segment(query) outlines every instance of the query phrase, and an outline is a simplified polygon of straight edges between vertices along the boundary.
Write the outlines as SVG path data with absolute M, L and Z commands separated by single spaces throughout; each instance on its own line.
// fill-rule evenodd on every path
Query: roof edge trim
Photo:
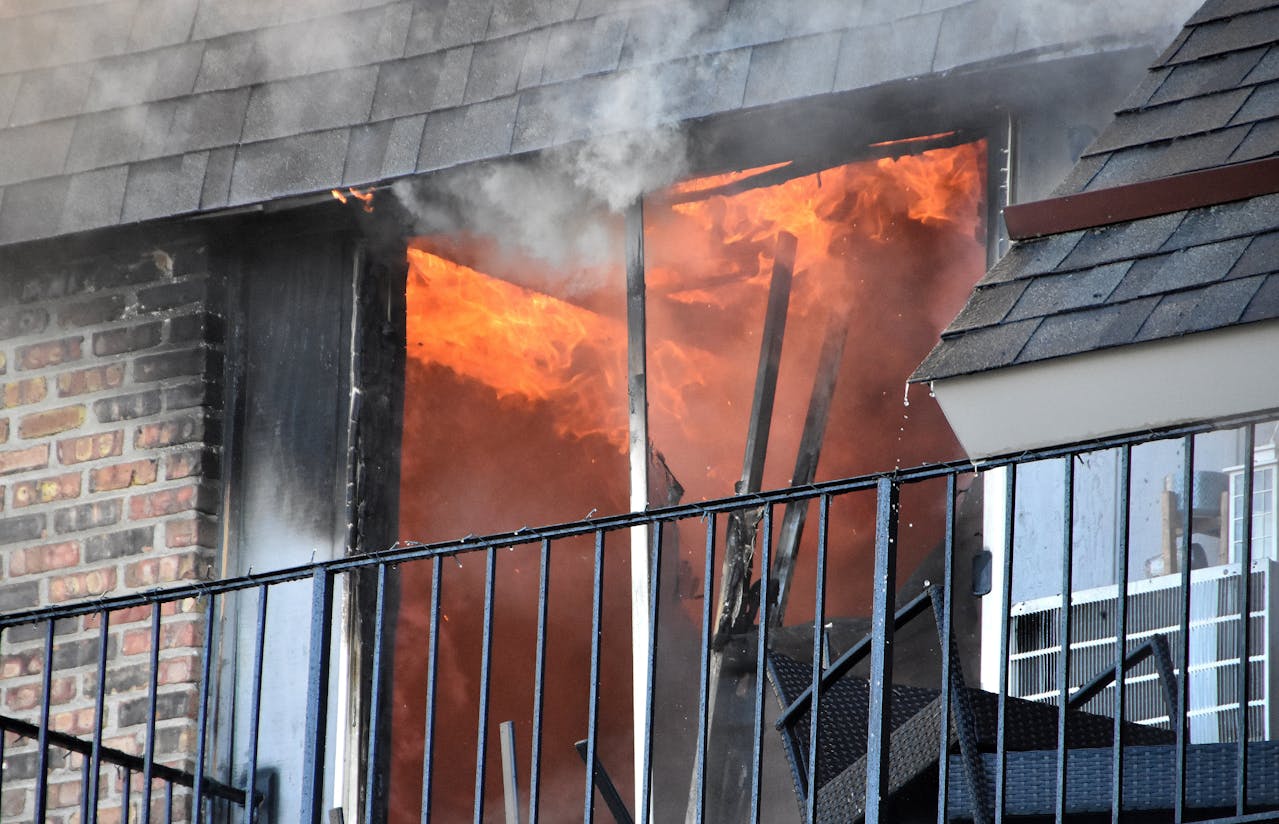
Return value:
M 1142 182 L 1008 206 L 1003 211 L 1010 239 L 1020 240 L 1147 218 L 1197 208 L 1221 204 L 1279 192 L 1279 156 L 1170 176 Z

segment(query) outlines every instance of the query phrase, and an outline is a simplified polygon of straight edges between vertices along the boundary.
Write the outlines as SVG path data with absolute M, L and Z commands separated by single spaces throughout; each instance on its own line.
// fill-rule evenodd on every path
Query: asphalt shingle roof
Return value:
M 628 71 L 653 70 L 678 91 L 662 117 L 681 120 L 799 97 L 843 91 L 1023 54 L 1035 59 L 1066 53 L 1078 41 L 1107 34 L 1111 46 L 1144 42 L 1149 19 L 1117 32 L 1107 16 L 1044 18 L 1033 30 L 1017 23 L 1001 0 L 818 0 L 798 6 L 786 0 L 376 0 L 0 0 L 0 245 L 162 215 L 216 209 L 388 179 L 577 140 L 599 127 L 584 118 L 565 123 L 565 106 L 584 112 L 613 89 L 609 82 Z M 1222 101 L 1217 118 L 1264 116 L 1265 100 Z M 683 37 L 674 37 L 676 11 L 693 6 L 705 18 Z M 1251 70 L 1264 83 L 1268 56 L 1259 53 Z M 1251 130 L 1233 151 L 1258 151 Z M 1186 50 L 1216 48 L 1213 40 L 1195 41 Z
M 1085 152 L 1080 165 L 1056 193 L 1062 195 L 1095 190 L 1279 154 L 1279 6 L 1268 0 L 1210 0 L 1192 17 L 1176 40 L 1167 48 L 1109 126 Z
M 939 379 L 1279 317 L 1279 193 L 1017 241 L 976 287 L 967 304 L 911 379 Z M 1279 0 L 1208 0 L 1190 20 L 1055 194 L 1062 197 L 1279 155 Z

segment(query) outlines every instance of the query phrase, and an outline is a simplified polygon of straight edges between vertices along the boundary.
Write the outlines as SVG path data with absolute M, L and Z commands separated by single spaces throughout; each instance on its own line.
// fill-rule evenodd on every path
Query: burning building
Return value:
M 971 296 L 1007 293 L 978 280 L 1010 244 L 1002 207 L 1048 196 L 1194 8 L 968 0 L 791 4 L 776 2 L 280 2 L 115 0 L 87 5 L 25 3 L 0 12 L 0 368 L 3 372 L 4 610 L 53 610 L 3 625 L 5 762 L 0 797 L 5 818 L 221 816 L 313 821 L 335 808 L 352 820 L 498 820 L 504 799 L 554 821 L 596 798 L 573 743 L 580 737 L 639 816 L 671 821 L 704 802 L 713 821 L 794 814 L 790 788 L 745 792 L 786 775 L 776 738 L 764 738 L 756 650 L 808 645 L 808 662 L 851 645 L 873 622 L 880 501 L 857 484 L 829 499 L 822 484 L 964 456 L 931 394 L 906 383 Z M 901 581 L 937 580 L 956 525 L 938 486 L 903 491 L 893 553 Z M 981 578 L 983 485 L 952 475 L 964 512 L 963 561 Z M 956 602 L 961 652 L 994 662 L 976 605 Z M 917 671 L 901 662 L 898 681 L 936 679 L 935 638 Z M 625 520 L 644 510 L 671 511 L 671 520 Z

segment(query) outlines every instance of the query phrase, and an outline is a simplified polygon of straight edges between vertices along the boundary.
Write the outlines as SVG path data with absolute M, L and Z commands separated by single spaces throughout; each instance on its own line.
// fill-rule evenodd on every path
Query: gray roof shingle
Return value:
M 446 165 L 547 147 L 593 135 L 602 125 L 590 121 L 631 72 L 644 71 L 673 93 L 659 108 L 664 119 L 692 118 L 961 68 L 992 60 L 1031 61 L 1063 53 L 1097 32 L 1051 16 L 1024 27 L 995 0 L 815 0 L 801 5 L 781 0 L 461 0 L 6 0 L 0 6 L 0 176 L 0 237 L 7 242 L 105 226 L 148 216 L 218 208 L 342 186 L 368 185 Z M 1107 48 L 1148 43 L 1153 21 L 1132 15 L 1111 31 Z M 1254 66 L 1232 57 L 1231 71 L 1275 80 L 1271 52 L 1257 47 Z M 1185 89 L 1207 93 L 1226 81 L 1167 69 Z M 1230 151 L 1257 152 L 1271 143 L 1259 121 Z M 1246 110 L 1263 117 L 1270 104 L 1259 95 Z M 83 197 L 95 180 L 105 188 L 99 196 Z M 182 191 L 160 194 L 162 180 Z
M 940 379 L 1140 342 L 1212 330 L 1244 322 L 1279 318 L 1279 197 L 1276 193 L 1018 241 L 984 278 L 912 380 Z M 1208 0 L 1155 65 L 1144 82 L 1090 148 L 1056 194 L 1090 192 L 1279 154 L 1279 11 L 1279 0 Z M 1020 337 L 1030 323 L 1035 326 L 1019 349 L 992 343 Z M 1009 284 L 1023 284 L 1015 302 L 1007 301 Z

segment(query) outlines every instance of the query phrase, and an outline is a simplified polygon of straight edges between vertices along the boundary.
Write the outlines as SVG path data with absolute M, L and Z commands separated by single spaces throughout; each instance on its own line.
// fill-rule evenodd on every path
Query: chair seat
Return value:
M 1177 775 L 1175 747 L 1169 744 L 1124 746 L 1123 812 L 1168 812 L 1174 808 Z M 1203 811 L 1233 809 L 1237 801 L 1236 744 L 1191 744 L 1187 749 L 1186 776 L 1186 807 Z M 1006 816 L 1051 816 L 1055 813 L 1057 760 L 1055 749 L 1007 753 L 1007 775 L 1004 812 Z M 1113 750 L 1110 746 L 1068 750 L 1067 761 L 1066 809 L 1068 813 L 1104 813 L 1111 810 Z M 1279 808 L 1279 742 L 1267 741 L 1248 744 L 1248 800 L 1250 807 Z M 948 786 L 948 810 L 951 818 L 971 819 L 972 801 L 967 781 L 953 780 Z M 981 754 L 985 776 L 995 776 L 997 765 L 994 753 Z M 994 789 L 992 780 L 986 780 L 983 789 L 988 810 L 994 808 Z M 963 768 L 958 756 L 951 756 L 952 774 L 958 776 Z
M 867 680 L 847 675 L 824 689 L 819 708 L 818 821 L 859 821 L 864 813 L 869 687 Z M 941 744 L 941 690 L 893 685 L 891 691 L 888 785 L 890 795 L 937 766 Z M 1056 747 L 1058 708 L 1054 705 L 1008 697 L 1005 708 L 1006 747 L 1010 750 L 1041 750 Z M 997 743 L 998 695 L 980 690 L 960 686 L 971 710 L 977 747 L 980 751 L 993 752 Z M 806 798 L 810 714 L 802 711 L 782 731 L 798 799 Z M 770 677 L 783 708 L 811 684 L 812 667 L 774 652 L 769 661 Z M 1075 710 L 1068 712 L 1068 746 L 1074 749 L 1108 745 L 1113 736 L 1113 719 Z M 1166 744 L 1174 740 L 1171 733 L 1162 729 L 1126 723 L 1125 739 L 1136 744 Z M 955 713 L 951 712 L 952 747 L 956 746 Z M 964 783 L 957 771 L 954 783 Z

